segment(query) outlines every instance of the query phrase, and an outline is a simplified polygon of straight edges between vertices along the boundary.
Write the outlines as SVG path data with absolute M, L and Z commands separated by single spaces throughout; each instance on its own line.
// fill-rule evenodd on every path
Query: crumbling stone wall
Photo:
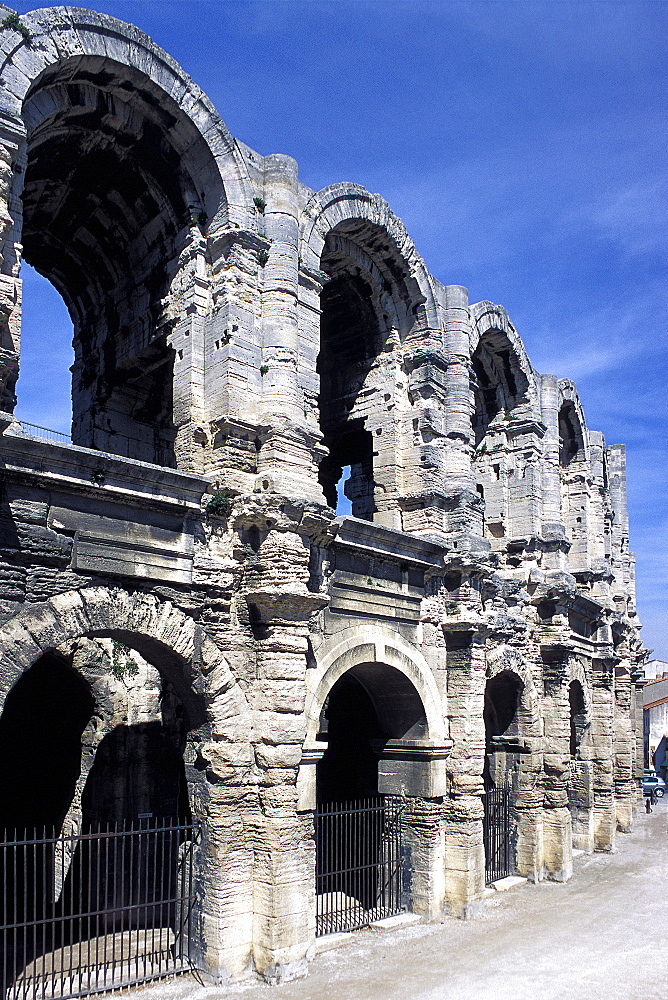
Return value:
M 140 31 L 103 15 L 62 6 L 24 16 L 31 41 L 11 30 L 0 34 L 0 369 L 1 395 L 0 634 L 2 700 L 45 655 L 58 657 L 86 683 L 94 708 L 81 737 L 81 766 L 65 822 L 77 823 L 93 768 L 113 770 L 115 757 L 99 749 L 132 715 L 161 729 L 162 764 L 142 750 L 143 806 L 151 812 L 151 782 L 170 754 L 184 773 L 188 794 L 176 804 L 201 824 L 199 945 L 203 970 L 215 982 L 254 972 L 274 981 L 302 974 L 314 949 L 315 907 L 313 816 L 330 747 L 327 704 L 340 681 L 363 690 L 375 716 L 373 791 L 403 795 L 410 859 L 408 903 L 427 918 L 479 913 L 484 891 L 483 797 L 491 782 L 512 785 L 514 869 L 533 880 L 570 878 L 573 850 L 612 850 L 617 829 L 629 829 L 638 793 L 637 693 L 642 663 L 626 511 L 624 450 L 588 429 L 574 383 L 536 372 L 505 309 L 489 302 L 470 304 L 463 286 L 443 286 L 429 274 L 403 225 L 380 196 L 351 183 L 313 192 L 299 181 L 297 163 L 286 154 L 262 156 L 232 138 L 200 88 Z M 20 349 L 20 263 L 23 256 L 58 287 L 70 307 L 75 329 L 73 445 L 27 436 L 12 415 Z M 114 649 L 137 663 L 144 683 L 129 688 L 113 678 Z M 336 487 L 345 466 L 354 517 L 336 517 Z M 500 684 L 517 695 L 501 724 L 494 698 Z M 116 811 L 139 809 L 119 786 L 112 797 Z

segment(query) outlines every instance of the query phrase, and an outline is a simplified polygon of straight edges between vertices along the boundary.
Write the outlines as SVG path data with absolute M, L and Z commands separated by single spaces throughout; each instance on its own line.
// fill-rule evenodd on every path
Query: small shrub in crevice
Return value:
M 211 496 L 206 506 L 206 512 L 208 517 L 227 517 L 231 513 L 233 500 L 222 490 L 217 490 Z
M 13 30 L 20 34 L 27 45 L 30 45 L 32 41 L 32 36 L 29 30 L 21 20 L 17 12 L 11 11 L 0 23 L 0 31 L 9 30 Z
M 269 255 L 267 251 L 263 250 L 259 250 L 257 254 L 257 260 L 261 267 L 265 266 L 269 259 Z
M 257 196 L 252 199 L 255 207 L 260 214 L 264 214 L 266 207 L 266 201 L 261 197 Z
M 137 664 L 128 654 L 127 650 L 119 643 L 113 640 L 113 650 L 111 662 L 111 674 L 118 680 L 122 680 L 126 677 L 133 677 L 138 674 L 139 668 Z

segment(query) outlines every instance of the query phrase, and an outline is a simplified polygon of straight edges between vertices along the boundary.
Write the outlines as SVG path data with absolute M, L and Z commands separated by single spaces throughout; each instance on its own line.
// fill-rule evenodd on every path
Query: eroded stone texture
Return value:
M 204 829 L 199 864 L 198 949 L 204 975 L 219 983 L 255 972 L 274 982 L 304 973 L 315 940 L 315 851 L 312 816 L 318 802 L 386 792 L 404 799 L 404 904 L 429 919 L 480 912 L 486 878 L 483 807 L 494 787 L 510 789 L 509 869 L 533 880 L 570 878 L 573 850 L 612 850 L 617 829 L 629 829 L 639 792 L 638 694 L 643 654 L 634 602 L 633 556 L 628 549 L 624 451 L 588 429 L 574 383 L 535 372 L 506 310 L 490 302 L 471 304 L 463 286 L 443 286 L 429 274 L 403 225 L 380 196 L 347 182 L 314 193 L 299 181 L 296 161 L 282 154 L 263 157 L 233 139 L 201 90 L 142 33 L 107 16 L 64 6 L 24 16 L 32 44 L 11 30 L 0 34 L 3 62 L 0 96 L 0 339 L 2 506 L 0 513 L 0 634 L 2 701 L 36 665 L 63 664 L 86 682 L 94 706 L 81 738 L 81 770 L 61 824 L 81 823 L 85 801 L 113 814 L 187 810 Z M 73 446 L 28 436 L 11 415 L 20 352 L 20 259 L 25 258 L 54 283 L 70 306 L 75 334 Z M 337 490 L 344 468 L 354 517 L 336 517 Z M 114 658 L 137 664 L 137 674 L 114 676 Z M 126 763 L 131 748 L 137 762 L 134 800 Z M 187 794 L 174 798 L 173 774 L 181 768 Z M 97 773 L 108 776 L 93 796 L 89 780 Z

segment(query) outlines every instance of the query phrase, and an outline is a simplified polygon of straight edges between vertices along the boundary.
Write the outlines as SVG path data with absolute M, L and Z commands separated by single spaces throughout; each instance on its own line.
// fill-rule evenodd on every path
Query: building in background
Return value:
M 653 767 L 665 780 L 668 769 L 668 663 L 660 660 L 650 660 L 644 666 L 644 671 L 647 682 L 643 690 L 643 723 L 645 758 L 645 767 Z

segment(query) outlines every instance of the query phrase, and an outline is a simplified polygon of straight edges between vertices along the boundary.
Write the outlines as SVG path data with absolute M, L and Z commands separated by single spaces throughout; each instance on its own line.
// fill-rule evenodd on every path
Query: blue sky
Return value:
M 667 6 L 661 2 L 491 0 L 427 2 L 420 0 L 155 0 L 93 3 L 94 8 L 137 24 L 176 58 L 210 97 L 232 133 L 263 154 L 282 151 L 298 159 L 302 181 L 315 188 L 350 179 L 384 195 L 406 225 L 429 268 L 442 282 L 467 285 L 471 300 L 490 299 L 507 307 L 537 370 L 576 379 L 590 428 L 603 431 L 609 443 L 627 443 L 632 547 L 638 555 L 638 594 L 646 644 L 668 661 L 667 583 L 668 517 L 668 440 L 665 271 L 666 152 L 665 119 Z M 34 277 L 26 276 L 25 352 L 19 416 L 47 426 L 66 429 L 70 330 Z M 51 389 L 47 400 L 42 391 L 46 374 Z M 20 14 L 34 5 L 18 3 Z

